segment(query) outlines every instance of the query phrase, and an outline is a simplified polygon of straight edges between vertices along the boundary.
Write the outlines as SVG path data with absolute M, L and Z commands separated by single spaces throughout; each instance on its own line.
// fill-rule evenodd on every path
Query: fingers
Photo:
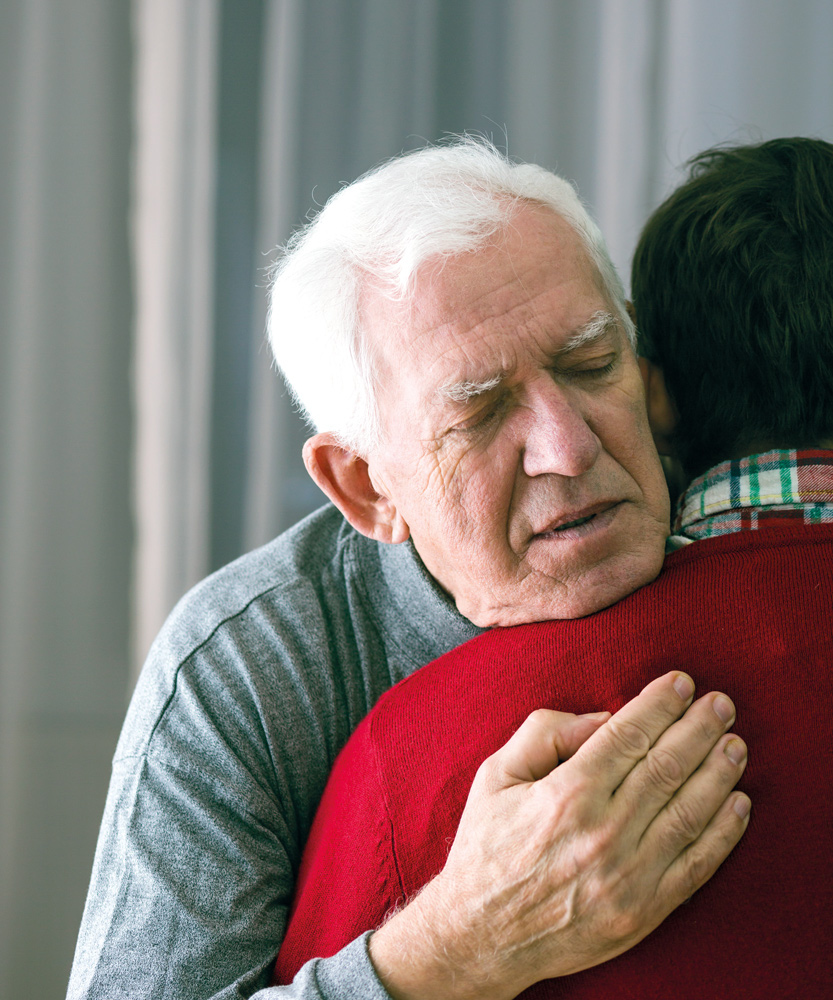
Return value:
M 593 780 L 600 792 L 612 794 L 639 761 L 643 759 L 660 736 L 685 712 L 693 697 L 694 683 L 688 675 L 679 671 L 672 671 L 653 681 L 635 698 L 626 705 L 576 752 L 570 766 L 578 774 Z
M 748 796 L 740 792 L 735 792 L 726 799 L 706 826 L 701 835 L 675 859 L 666 871 L 659 883 L 659 893 L 666 898 L 668 914 L 707 882 L 741 839 L 748 825 L 751 806 Z
M 700 768 L 696 770 L 652 822 L 643 836 L 639 849 L 670 865 L 692 844 L 704 834 L 729 798 L 732 790 L 744 771 L 747 761 L 747 751 L 744 742 L 733 733 L 719 739 Z M 724 854 L 714 858 L 714 869 L 724 860 Z
M 616 795 L 620 808 L 632 810 L 635 817 L 640 817 L 647 827 L 656 814 L 700 766 L 736 718 L 734 705 L 725 695 L 713 692 L 694 702 L 682 718 L 670 726 L 659 738 L 643 759 L 637 763 L 621 784 Z M 704 820 L 700 830 L 722 802 L 739 776 L 735 774 L 734 778 Z M 700 780 L 690 787 L 701 790 L 707 782 Z
M 539 780 L 549 774 L 560 762 L 573 754 L 609 717 L 609 713 L 581 716 L 544 709 L 539 709 L 530 714 L 507 743 L 488 760 L 489 769 L 494 773 L 497 784 L 504 787 L 519 783 Z
M 572 717 L 560 727 L 557 736 L 557 742 L 560 762 L 572 757 L 585 742 L 605 723 L 611 718 L 611 712 L 599 712 L 586 714 Z
M 688 676 L 675 671 L 656 680 L 606 724 L 603 717 L 578 717 L 545 709 L 532 713 L 505 746 L 480 766 L 442 873 L 378 934 L 392 933 L 419 906 L 428 907 L 430 928 L 444 919 L 449 932 L 442 937 L 445 975 L 450 954 L 459 980 L 480 984 L 467 995 L 512 996 L 541 978 L 567 975 L 612 958 L 653 930 L 670 912 L 709 879 L 741 837 L 747 825 L 748 798 L 732 790 L 745 765 L 745 746 L 739 738 L 725 732 L 735 711 L 728 700 L 711 693 L 692 704 L 693 684 Z M 425 924 L 416 927 L 411 943 L 425 940 Z M 575 744 L 581 743 L 570 760 L 557 767 Z M 731 708 L 723 720 L 714 709 Z M 587 731 L 600 727 L 581 744 Z

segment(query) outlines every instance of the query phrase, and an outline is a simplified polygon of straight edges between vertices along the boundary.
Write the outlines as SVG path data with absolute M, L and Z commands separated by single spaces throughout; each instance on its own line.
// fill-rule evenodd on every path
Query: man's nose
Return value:
M 523 456 L 523 469 L 527 476 L 554 474 L 573 477 L 581 475 L 592 467 L 602 448 L 601 441 L 590 427 L 571 391 L 550 382 L 545 386 L 539 387 L 530 396 Z

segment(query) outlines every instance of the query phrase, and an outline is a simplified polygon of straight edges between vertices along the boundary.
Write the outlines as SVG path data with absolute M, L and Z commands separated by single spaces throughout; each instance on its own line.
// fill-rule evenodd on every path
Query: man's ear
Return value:
M 313 480 L 357 531 L 374 540 L 396 544 L 406 541 L 409 536 L 409 528 L 390 499 L 378 493 L 372 484 L 367 461 L 356 453 L 345 448 L 331 432 L 317 434 L 306 442 L 303 449 L 304 463 Z
M 676 407 L 667 390 L 663 370 L 644 357 L 639 357 L 638 362 L 645 389 L 646 403 L 649 424 L 659 455 L 673 455 L 674 451 L 672 441 L 679 419 Z

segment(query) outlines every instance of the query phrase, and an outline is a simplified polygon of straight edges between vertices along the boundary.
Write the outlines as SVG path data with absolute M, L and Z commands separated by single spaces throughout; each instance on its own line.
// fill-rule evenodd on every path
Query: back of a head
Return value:
M 739 456 L 754 446 L 793 447 L 816 444 L 833 436 L 833 145 L 816 139 L 786 138 L 753 145 L 709 150 L 692 159 L 690 177 L 649 218 L 634 254 L 632 288 L 639 332 L 639 352 L 663 369 L 667 387 L 680 416 L 674 445 L 688 475 L 695 476 L 722 459 Z

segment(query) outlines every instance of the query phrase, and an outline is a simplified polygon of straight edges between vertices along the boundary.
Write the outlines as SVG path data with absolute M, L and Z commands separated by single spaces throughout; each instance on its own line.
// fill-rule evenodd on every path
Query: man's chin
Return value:
M 499 606 L 481 607 L 467 611 L 458 603 L 458 609 L 476 625 L 483 628 L 512 626 L 550 620 L 568 620 L 586 617 L 609 607 L 655 579 L 662 568 L 663 555 L 655 559 L 641 558 L 636 566 L 631 562 L 612 571 L 609 567 L 599 567 L 568 585 L 544 578 L 534 593 L 530 592 L 531 577 L 527 577 L 522 588 L 524 592 L 513 601 L 509 600 Z

